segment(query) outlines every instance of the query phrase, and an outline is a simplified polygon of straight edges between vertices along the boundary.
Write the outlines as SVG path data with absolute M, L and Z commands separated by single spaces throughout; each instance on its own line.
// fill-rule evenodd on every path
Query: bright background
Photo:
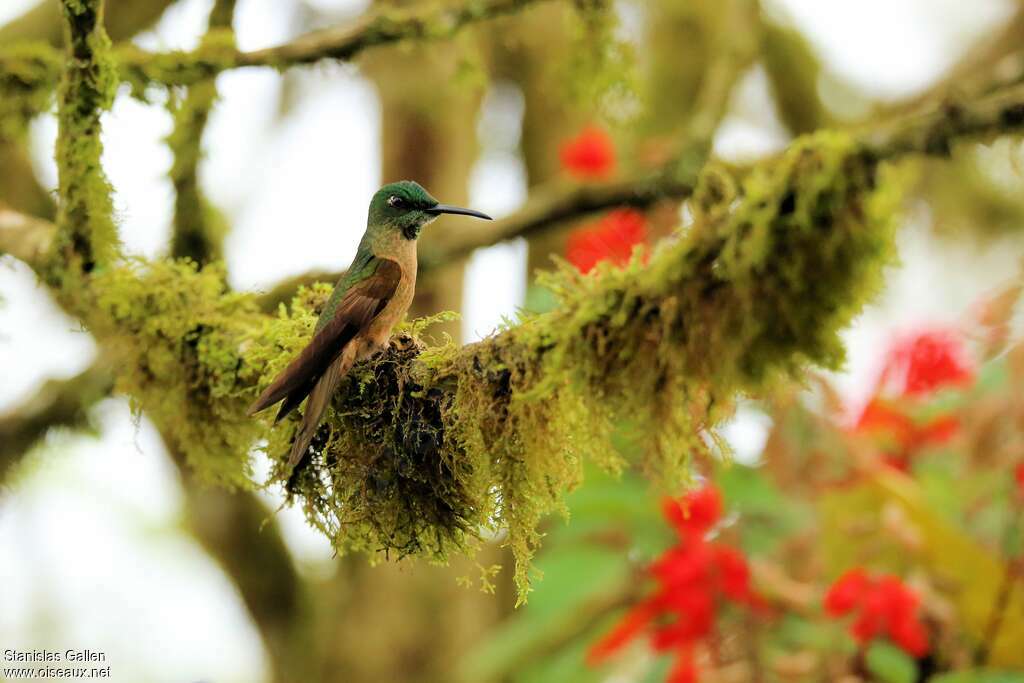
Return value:
M 266 665 L 260 642 L 232 585 L 181 528 L 181 488 L 157 434 L 147 420 L 134 421 L 124 400 L 108 400 L 100 407 L 100 436 L 54 435 L 9 491 L 0 492 L 0 648 L 87 647 L 107 652 L 119 680 L 248 682 L 264 680 Z M 229 216 L 233 227 L 225 249 L 236 288 L 265 289 L 280 279 L 316 268 L 338 270 L 348 264 L 362 231 L 367 201 L 379 183 L 379 106 L 373 87 L 352 67 L 320 66 L 295 73 L 287 115 L 277 115 L 284 81 L 269 69 L 227 73 L 217 79 L 221 97 L 206 133 L 202 182 L 211 200 Z M 1009 16 L 1014 3 L 1002 0 L 864 0 L 858 1 L 776 0 L 763 3 L 772 12 L 786 13 L 809 38 L 827 69 L 820 88 L 826 96 L 852 87 L 871 100 L 895 100 L 925 89 L 969 47 Z M 885 294 L 846 332 L 850 362 L 837 380 L 853 405 L 866 393 L 882 346 L 902 329 L 961 320 L 979 297 L 1018 274 L 1024 249 L 1020 239 L 934 240 L 927 231 L 930 218 L 925 208 L 911 209 L 899 238 L 902 266 L 889 274 Z M 116 191 L 116 208 L 128 251 L 157 257 L 169 238 L 173 195 L 167 175 L 172 156 L 161 140 L 171 131 L 171 117 L 160 105 L 146 106 L 122 94 L 104 124 L 105 166 Z M 95 350 L 89 338 L 57 310 L 26 267 L 0 259 L 0 411 L 19 403 L 49 377 L 68 377 L 88 366 Z M 523 106 L 517 92 L 497 86 L 488 95 L 477 131 L 483 152 L 472 177 L 470 205 L 498 216 L 512 212 L 526 197 L 524 166 L 515 152 Z M 523 302 L 526 288 L 526 245 L 512 243 L 475 253 L 466 278 L 462 336 L 468 341 L 486 334 Z M 787 137 L 769 102 L 765 77 L 756 67 L 743 79 L 715 145 L 718 153 L 727 158 L 746 158 L 784 147 Z M 285 41 L 301 32 L 298 4 L 279 0 L 239 0 L 235 26 L 241 49 L 254 49 Z M 136 42 L 149 49 L 195 47 L 213 0 L 182 0 Z M 333 566 L 327 541 L 307 529 L 299 512 L 284 511 L 285 536 L 303 572 L 330 572 Z M 742 456 L 756 457 L 767 428 L 763 415 L 743 411 L 726 432 Z M 34 158 L 41 178 L 53 188 L 57 177 L 51 153 L 57 127 L 52 116 L 39 119 L 32 131 Z M 363 12 L 368 3 L 342 0 L 305 0 L 340 21 Z M 0 6 L 0 23 L 23 12 L 31 0 L 6 0 Z M 997 160 L 1013 163 L 1017 148 L 1004 145 L 991 150 Z M 443 220 L 429 229 L 446 230 Z

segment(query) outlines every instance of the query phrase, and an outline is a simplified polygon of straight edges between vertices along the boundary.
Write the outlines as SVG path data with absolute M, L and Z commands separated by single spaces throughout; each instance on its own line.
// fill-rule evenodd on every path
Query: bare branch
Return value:
M 0 255 L 8 254 L 36 269 L 40 268 L 47 253 L 49 252 L 56 229 L 53 223 L 17 212 L 0 204 Z
M 81 428 L 87 424 L 89 410 L 98 402 L 110 394 L 113 388 L 113 376 L 107 364 L 96 363 L 78 375 L 66 380 L 50 380 L 41 387 L 36 394 L 15 409 L 0 415 L 0 481 L 2 481 L 10 468 L 52 428 Z

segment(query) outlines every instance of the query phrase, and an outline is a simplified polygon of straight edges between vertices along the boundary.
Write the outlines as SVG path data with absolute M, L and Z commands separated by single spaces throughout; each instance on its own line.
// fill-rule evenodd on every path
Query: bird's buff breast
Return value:
M 406 315 L 411 305 L 414 294 L 417 269 L 415 241 L 407 241 L 406 245 L 401 246 L 398 254 L 392 253 L 380 256 L 397 261 L 402 269 L 402 277 L 391 300 L 369 326 L 364 337 L 365 342 L 358 355 L 360 359 L 368 357 L 386 346 L 390 339 L 393 329 Z

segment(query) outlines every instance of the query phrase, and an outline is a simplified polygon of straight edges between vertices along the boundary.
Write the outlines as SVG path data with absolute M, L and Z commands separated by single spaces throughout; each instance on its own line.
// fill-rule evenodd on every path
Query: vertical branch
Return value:
M 190 86 L 185 97 L 173 111 L 175 123 L 173 131 L 167 140 L 174 156 L 170 176 L 176 192 L 171 254 L 175 258 L 188 258 L 202 265 L 222 257 L 222 242 L 226 230 L 224 220 L 203 194 L 199 185 L 198 168 L 202 155 L 202 138 L 212 108 L 217 98 L 215 79 L 211 78 Z M 210 14 L 204 45 L 229 39 L 233 44 L 233 35 L 230 31 L 236 2 L 232 0 L 217 0 Z
M 56 150 L 59 180 L 59 201 L 55 241 L 46 272 L 46 279 L 51 285 L 68 293 L 96 267 L 109 261 L 117 254 L 117 232 L 113 221 L 110 187 L 101 166 L 102 144 L 100 138 L 102 113 L 112 105 L 118 81 L 116 69 L 110 56 L 110 43 L 102 24 L 103 0 L 61 0 L 66 21 L 67 63 L 58 92 L 58 136 Z

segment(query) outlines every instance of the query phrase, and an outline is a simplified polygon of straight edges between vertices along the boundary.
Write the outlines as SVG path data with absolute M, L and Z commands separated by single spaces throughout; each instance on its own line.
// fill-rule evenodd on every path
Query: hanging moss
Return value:
M 94 276 L 91 290 L 97 293 L 91 308 L 90 329 L 118 359 L 116 389 L 130 397 L 134 408 L 144 412 L 165 432 L 173 436 L 190 464 L 205 480 L 231 486 L 251 486 L 249 455 L 252 445 L 266 434 L 262 424 L 246 416 L 245 409 L 253 397 L 251 388 L 255 380 L 254 369 L 241 361 L 245 350 L 270 322 L 258 311 L 253 295 L 229 291 L 222 266 L 212 265 L 200 270 L 189 261 L 144 262 L 139 260 Z

